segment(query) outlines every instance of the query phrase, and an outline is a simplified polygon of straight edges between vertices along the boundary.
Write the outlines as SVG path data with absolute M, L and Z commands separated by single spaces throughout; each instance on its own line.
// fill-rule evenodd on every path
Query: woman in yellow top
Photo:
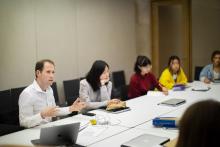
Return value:
M 159 82 L 164 86 L 169 89 L 172 89 L 175 84 L 186 84 L 187 82 L 187 78 L 183 70 L 180 65 L 180 60 L 178 56 L 171 56 L 169 59 L 168 66 L 162 73 L 160 77 Z

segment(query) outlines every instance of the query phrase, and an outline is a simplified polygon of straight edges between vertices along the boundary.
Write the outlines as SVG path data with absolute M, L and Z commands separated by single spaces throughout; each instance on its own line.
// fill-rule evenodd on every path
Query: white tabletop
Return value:
M 164 116 L 181 117 L 185 110 L 192 104 L 199 101 L 211 98 L 220 101 L 220 84 L 213 84 L 205 85 L 200 82 L 195 82 L 188 84 L 191 86 L 184 91 L 169 91 L 169 95 L 165 96 L 159 92 L 154 92 L 148 95 L 147 95 L 127 101 L 127 106 L 131 108 L 131 111 L 124 112 L 119 114 L 113 114 L 105 112 L 101 110 L 95 110 L 92 112 L 96 113 L 96 117 L 99 118 L 101 117 L 108 121 L 107 125 L 101 125 L 93 126 L 89 125 L 83 130 L 79 134 L 77 141 L 77 143 L 82 145 L 89 146 L 103 146 L 119 146 L 123 143 L 141 134 L 145 133 L 172 138 L 176 138 L 178 134 L 178 130 L 166 130 L 162 128 L 156 128 L 152 126 L 152 119 L 159 116 Z M 92 117 L 79 115 L 46 124 L 39 127 L 28 129 L 0 137 L 0 144 L 9 144 L 32 145 L 30 140 L 39 138 L 40 128 L 44 127 L 53 126 L 71 123 L 77 122 L 81 122 L 81 126 L 85 126 L 89 121 Z M 173 107 L 158 105 L 162 101 L 170 99 L 171 98 L 181 98 L 186 100 L 186 103 L 177 107 Z M 212 89 L 204 92 L 198 91 L 192 91 L 192 88 L 203 85 L 201 86 L 208 86 Z
M 150 134 L 158 136 L 167 137 L 167 134 L 159 134 L 159 135 L 157 134 L 153 131 L 151 132 L 147 130 L 144 130 L 133 128 L 131 129 L 130 129 L 121 133 L 104 140 L 96 143 L 92 145 L 88 146 L 91 147 L 105 147 L 103 146 L 108 147 L 120 147 L 121 145 L 122 144 L 140 135 L 145 134 Z M 173 138 L 177 135 L 174 134 L 169 135 L 172 136 Z
M 152 93 L 152 95 L 155 95 L 154 100 L 158 102 L 157 100 L 160 100 L 172 98 L 179 98 L 186 99 L 186 103 L 180 106 L 176 107 L 175 107 L 170 111 L 168 112 L 169 108 L 169 106 L 160 106 L 160 107 L 160 108 L 153 103 L 153 104 L 155 108 L 153 109 L 150 111 L 152 115 L 151 116 L 156 113 L 151 112 L 153 111 L 152 110 L 161 109 L 164 107 L 163 110 L 166 109 L 165 111 L 168 113 L 157 113 L 160 114 L 157 116 L 170 117 L 178 117 L 180 118 L 188 107 L 192 104 L 199 101 L 209 99 L 214 99 L 220 101 L 220 85 L 214 84 L 205 85 L 210 87 L 212 88 L 208 91 L 203 92 L 199 91 L 192 91 L 192 88 L 196 87 L 197 86 L 203 85 L 203 83 L 199 82 L 195 82 L 190 84 L 192 86 L 184 91 L 169 91 L 169 96 L 165 97 L 164 97 L 159 94 Z M 167 137 L 171 139 L 177 138 L 178 134 L 178 129 L 157 128 L 152 125 L 152 119 L 150 120 L 145 122 L 137 126 L 119 134 L 111 137 L 109 138 L 91 145 L 91 147 L 102 147 L 107 145 L 108 146 L 109 144 L 115 147 L 120 147 L 120 145 L 127 141 L 132 139 L 133 138 L 145 133 L 163 137 Z M 147 109 L 142 109 L 143 112 Z M 141 104 L 138 105 L 141 106 Z M 164 99 L 159 99 L 162 98 Z M 152 103 L 152 98 L 151 101 Z
M 127 101 L 127 106 L 131 108 L 131 109 L 132 110 L 117 114 L 107 113 L 105 111 L 101 110 L 96 110 L 92 112 L 96 113 L 96 114 L 105 116 L 111 119 L 118 119 L 120 122 L 119 126 L 130 127 L 134 127 L 148 121 L 157 116 L 165 114 L 172 111 L 176 109 L 175 107 L 163 107 L 159 105 L 158 104 L 162 101 L 169 99 L 169 96 L 157 97 L 141 96 L 143 97 L 141 97 Z
M 91 118 L 87 116 L 79 115 L 67 118 L 57 121 L 46 124 L 38 127 L 27 129 L 0 137 L 0 144 L 7 144 L 26 145 L 33 146 L 33 145 L 30 140 L 37 139 L 38 139 L 40 135 L 40 128 L 41 128 L 60 125 L 73 123 L 76 122 L 81 122 L 81 126 L 85 126 Z M 128 129 L 128 128 L 112 124 L 108 125 L 99 125 L 93 126 L 89 124 L 88 126 L 81 131 L 79 133 L 77 141 L 77 144 L 87 146 L 96 142 L 100 141 L 109 137 L 115 135 Z M 115 123 L 119 123 L 117 122 L 112 122 Z

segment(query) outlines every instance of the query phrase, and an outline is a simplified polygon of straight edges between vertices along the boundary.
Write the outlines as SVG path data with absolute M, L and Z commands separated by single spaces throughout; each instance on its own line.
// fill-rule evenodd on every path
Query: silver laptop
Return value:
M 75 144 L 77 139 L 80 125 L 80 123 L 71 123 L 73 124 L 68 124 L 57 126 L 49 127 L 45 128 L 41 128 L 40 135 L 40 139 L 32 140 L 30 141 L 35 145 L 50 145 L 54 146 L 65 145 L 69 145 L 79 147 L 83 147 L 83 146 Z
M 129 141 L 122 144 L 121 147 L 151 147 L 159 145 L 163 145 L 165 143 L 169 141 L 169 138 L 165 137 L 162 137 L 149 134 L 143 134 L 134 138 Z

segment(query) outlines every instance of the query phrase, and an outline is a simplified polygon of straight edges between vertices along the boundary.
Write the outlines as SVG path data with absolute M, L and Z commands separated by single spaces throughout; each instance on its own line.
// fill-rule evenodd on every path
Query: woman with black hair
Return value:
M 168 67 L 163 71 L 160 77 L 159 82 L 164 86 L 169 89 L 172 89 L 175 84 L 187 84 L 187 78 L 182 68 L 181 67 L 180 62 L 180 58 L 177 56 L 171 56 L 169 59 L 168 63 Z
M 149 90 L 153 90 L 156 88 L 161 91 L 166 95 L 168 94 L 168 90 L 159 83 L 151 71 L 152 66 L 151 63 L 150 59 L 145 56 L 138 56 L 136 60 L 135 66 L 134 68 L 135 74 L 133 74 L 130 80 L 129 88 L 128 92 L 128 96 L 129 98 L 133 98 L 141 96 L 147 94 L 147 93 Z
M 113 82 L 109 81 L 109 66 L 106 62 L 101 60 L 98 60 L 94 62 L 88 74 L 87 74 L 86 78 L 80 81 L 80 86 L 79 95 L 81 100 L 85 102 L 86 102 L 87 108 L 88 109 L 95 109 L 101 107 L 106 106 L 111 103 L 117 103 L 121 101 L 117 99 L 110 99 L 111 95 L 112 87 L 112 83 Z

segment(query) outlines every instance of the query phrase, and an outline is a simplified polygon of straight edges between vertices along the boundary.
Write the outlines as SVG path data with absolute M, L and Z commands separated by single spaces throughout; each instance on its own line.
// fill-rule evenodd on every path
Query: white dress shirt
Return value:
M 43 124 L 51 121 L 53 119 L 50 117 L 46 117 L 44 120 L 41 116 L 41 114 L 40 114 L 43 109 L 49 106 L 56 106 L 52 88 L 50 86 L 46 91 L 42 91 L 42 90 L 39 86 L 36 80 L 34 80 L 34 82 L 22 91 L 22 92 L 19 97 L 19 117 L 20 125 L 28 128 Z M 64 108 L 59 108 L 58 115 L 66 115 L 72 112 L 69 111 L 69 107 L 62 107 Z

